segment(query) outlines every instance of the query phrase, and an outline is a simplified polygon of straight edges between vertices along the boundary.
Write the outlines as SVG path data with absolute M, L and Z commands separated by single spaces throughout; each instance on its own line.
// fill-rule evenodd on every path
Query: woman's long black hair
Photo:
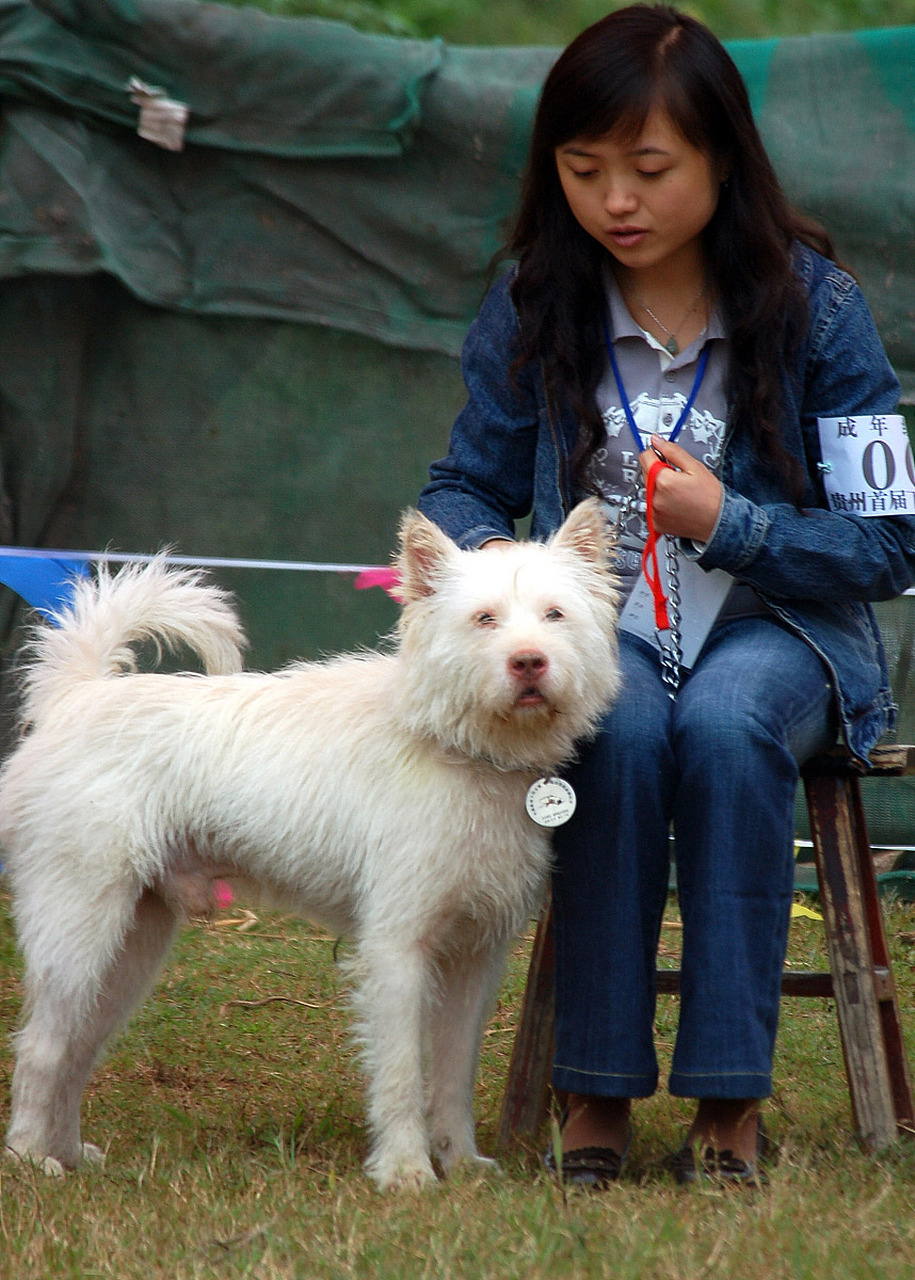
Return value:
M 575 462 L 579 480 L 604 434 L 594 395 L 606 364 L 600 316 L 605 303 L 602 269 L 608 254 L 576 221 L 561 191 L 555 149 L 574 138 L 637 138 L 652 108 L 661 108 L 689 142 L 709 158 L 716 172 L 726 174 L 715 213 L 703 235 L 711 290 L 730 337 L 730 408 L 738 428 L 749 432 L 760 454 L 799 492 L 799 470 L 781 446 L 778 429 L 785 355 L 803 336 L 807 303 L 792 264 L 792 243 L 799 239 L 834 259 L 834 249 L 824 230 L 789 207 L 755 125 L 746 88 L 733 61 L 715 36 L 698 21 L 665 5 L 636 4 L 612 13 L 587 29 L 562 53 L 545 81 L 535 118 L 519 214 L 506 251 L 519 262 L 512 295 L 521 320 L 521 343 L 514 368 L 533 360 L 543 365 L 549 390 L 560 393 L 583 426 Z

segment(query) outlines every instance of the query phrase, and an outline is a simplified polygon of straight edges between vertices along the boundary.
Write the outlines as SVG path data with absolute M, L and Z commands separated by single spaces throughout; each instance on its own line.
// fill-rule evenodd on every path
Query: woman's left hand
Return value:
M 646 481 L 651 466 L 660 457 L 671 466 L 660 468 L 655 481 L 653 508 L 654 525 L 658 533 L 705 542 L 710 538 L 717 521 L 723 498 L 723 487 L 713 472 L 675 443 L 658 436 L 651 436 L 651 448 L 640 454 L 640 464 Z

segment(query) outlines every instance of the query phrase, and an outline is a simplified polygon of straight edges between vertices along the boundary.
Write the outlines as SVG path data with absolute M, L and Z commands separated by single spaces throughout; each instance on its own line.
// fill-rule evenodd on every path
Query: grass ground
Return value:
M 769 1103 L 768 1125 L 783 1149 L 765 1190 L 754 1194 L 678 1188 L 658 1169 L 659 1158 L 678 1141 L 689 1112 L 663 1093 L 639 1107 L 637 1134 L 626 1180 L 604 1195 L 564 1194 L 539 1168 L 543 1140 L 505 1153 L 501 1178 L 464 1174 L 423 1196 L 382 1196 L 364 1179 L 361 1083 L 331 937 L 278 915 L 250 918 L 239 912 L 216 927 L 186 929 L 158 990 L 94 1077 L 84 1107 L 86 1135 L 109 1150 L 106 1168 L 56 1182 L 18 1165 L 0 1165 L 0 1278 L 6 1279 L 258 1277 L 262 1280 L 321 1280 L 340 1277 L 454 1280 L 575 1277 L 638 1280 L 765 1279 L 769 1280 L 910 1280 L 915 1270 L 915 1142 L 875 1159 L 854 1143 L 835 1017 L 829 1001 L 784 1001 L 775 1097 Z M 518 944 L 486 1038 L 478 1096 L 481 1148 L 493 1152 L 499 1107 L 530 940 Z M 898 903 L 888 909 L 894 957 L 913 1060 L 915 1052 L 915 909 Z M 20 991 L 7 902 L 0 897 L 0 1027 L 8 1033 L 18 1018 Z M 807 968 L 824 962 L 820 924 L 803 918 L 793 925 L 790 962 Z M 665 1053 L 673 1038 L 677 1001 L 665 997 L 659 1010 L 658 1037 Z M 6 1035 L 0 1048 L 0 1125 L 6 1122 L 11 1057 Z M 674 907 L 661 946 L 673 960 L 678 945 Z

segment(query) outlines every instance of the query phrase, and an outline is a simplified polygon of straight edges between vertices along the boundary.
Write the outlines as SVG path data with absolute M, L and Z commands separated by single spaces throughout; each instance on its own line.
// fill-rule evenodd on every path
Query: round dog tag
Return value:
M 556 777 L 540 778 L 530 786 L 526 796 L 526 810 L 531 819 L 539 825 L 550 828 L 562 825 L 570 819 L 576 809 L 576 798 L 574 790 L 568 782 Z

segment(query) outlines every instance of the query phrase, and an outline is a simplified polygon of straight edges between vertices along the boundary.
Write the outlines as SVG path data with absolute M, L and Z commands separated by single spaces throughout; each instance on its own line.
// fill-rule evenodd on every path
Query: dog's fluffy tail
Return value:
M 209 675 L 240 671 L 246 639 L 229 594 L 206 581 L 202 571 L 168 568 L 164 555 L 145 565 L 128 565 L 113 576 L 101 565 L 93 579 L 76 579 L 71 604 L 51 616 L 50 624 L 40 624 L 32 630 L 23 677 L 23 720 L 28 724 L 41 719 L 43 710 L 75 681 L 104 679 L 136 670 L 135 644 L 150 642 L 158 655 L 185 647 L 198 655 Z

